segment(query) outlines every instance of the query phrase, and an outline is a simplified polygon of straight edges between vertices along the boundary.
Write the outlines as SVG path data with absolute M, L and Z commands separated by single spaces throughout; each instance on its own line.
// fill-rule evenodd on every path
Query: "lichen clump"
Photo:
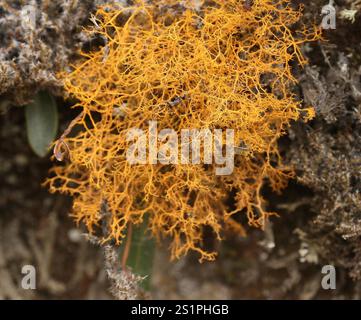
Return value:
M 293 172 L 283 165 L 277 146 L 277 139 L 284 134 L 291 121 L 311 119 L 313 115 L 313 108 L 303 109 L 289 88 L 295 83 L 290 64 L 293 59 L 302 66 L 305 62 L 300 51 L 300 43 L 318 38 L 318 31 L 303 29 L 296 36 L 288 28 L 299 20 L 301 11 L 292 9 L 288 1 L 256 0 L 249 4 L 236 0 L 216 0 L 194 6 L 183 6 L 174 1 L 157 1 L 155 5 L 138 1 L 131 6 L 123 8 L 101 7 L 94 18 L 94 26 L 88 31 L 104 39 L 105 45 L 97 51 L 82 53 L 83 59 L 75 65 L 72 72 L 63 74 L 66 91 L 80 102 L 75 105 L 83 112 L 76 122 L 77 133 L 63 140 L 70 150 L 68 164 L 53 168 L 51 177 L 47 182 L 52 192 L 58 191 L 72 195 L 74 199 L 73 214 L 78 222 L 83 222 L 91 233 L 102 230 L 105 241 L 114 240 L 119 244 L 125 236 L 128 224 L 139 224 L 148 214 L 149 227 L 154 237 L 169 236 L 172 240 L 171 249 L 172 257 L 179 257 L 191 250 L 199 252 L 202 259 L 213 260 L 217 254 L 203 248 L 203 236 L 205 228 L 211 229 L 219 240 L 222 236 L 222 231 L 228 228 L 241 234 L 245 233 L 241 223 L 243 215 L 247 216 L 249 225 L 262 228 L 271 213 L 266 211 L 261 189 L 266 182 L 276 191 L 283 189 Z M 215 165 L 177 164 L 130 164 L 126 158 L 126 151 L 129 146 L 126 137 L 130 128 L 139 128 L 148 131 L 148 121 L 157 121 L 158 129 L 171 128 L 179 132 L 183 129 L 233 129 L 236 143 L 235 167 L 232 175 L 218 176 L 214 173 Z

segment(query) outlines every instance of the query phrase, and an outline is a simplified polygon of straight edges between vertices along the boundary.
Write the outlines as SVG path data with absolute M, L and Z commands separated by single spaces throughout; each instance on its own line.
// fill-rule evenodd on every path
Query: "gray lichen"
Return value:
M 291 141 L 288 153 L 290 161 L 296 168 L 299 174 L 298 181 L 312 190 L 314 194 L 311 204 L 311 211 L 317 215 L 301 228 L 305 233 L 305 237 L 312 246 L 318 249 L 318 255 L 322 258 L 322 262 L 332 263 L 347 270 L 350 276 L 357 280 L 361 279 L 361 193 L 361 103 L 361 85 L 360 81 L 361 71 L 356 55 L 346 54 L 341 48 L 334 45 L 326 45 L 320 43 L 317 48 L 324 60 L 324 67 L 309 66 L 300 78 L 300 84 L 305 102 L 314 106 L 317 113 L 316 118 L 311 125 L 295 126 L 291 131 L 290 137 Z M 352 45 L 356 49 L 359 43 L 351 43 L 348 50 L 352 50 Z
M 17 105 L 22 105 L 28 102 L 35 93 L 41 90 L 49 90 L 55 95 L 62 95 L 62 85 L 56 77 L 57 72 L 65 69 L 76 55 L 77 51 L 87 44 L 91 44 L 92 39 L 87 38 L 82 31 L 84 26 L 90 23 L 89 18 L 98 5 L 105 3 L 120 3 L 124 1 L 82 0 L 57 0 L 53 1 L 47 0 L 0 0 L 0 100 Z

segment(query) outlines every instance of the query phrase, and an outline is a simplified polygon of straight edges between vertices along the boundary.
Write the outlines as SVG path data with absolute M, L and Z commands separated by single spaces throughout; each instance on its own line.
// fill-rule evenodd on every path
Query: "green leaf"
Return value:
M 38 156 L 43 157 L 48 153 L 50 145 L 54 139 L 55 139 L 58 127 L 58 113 L 55 99 L 51 95 L 46 92 L 39 92 L 35 97 L 33 102 L 26 106 L 25 107 L 25 111 L 27 134 L 28 140 L 31 147 Z
M 155 249 L 155 240 L 151 236 L 148 230 L 148 222 L 146 218 L 142 223 L 137 225 L 133 225 L 132 236 L 130 247 L 129 254 L 127 261 L 127 266 L 130 267 L 133 273 L 147 277 L 141 282 L 141 286 L 148 291 L 150 290 L 151 279 Z M 122 248 L 124 249 L 126 243 L 128 239 L 123 240 Z

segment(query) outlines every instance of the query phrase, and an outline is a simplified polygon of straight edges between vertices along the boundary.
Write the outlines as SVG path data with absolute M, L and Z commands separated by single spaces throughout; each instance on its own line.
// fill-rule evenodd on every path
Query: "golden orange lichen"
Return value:
M 302 29 L 296 37 L 288 28 L 300 19 L 300 10 L 293 10 L 286 0 L 255 0 L 247 7 L 239 0 L 213 0 L 197 6 L 190 5 L 191 1 L 184 1 L 185 6 L 176 5 L 177 1 L 157 1 L 153 4 L 136 1 L 134 5 L 126 8 L 102 7 L 95 13 L 95 26 L 87 30 L 105 39 L 105 45 L 97 51 L 82 54 L 83 59 L 75 65 L 73 71 L 62 74 L 66 91 L 80 102 L 76 106 L 83 112 L 76 120 L 76 126 L 81 129 L 76 135 L 62 138 L 70 153 L 69 163 L 54 167 L 47 182 L 52 192 L 59 191 L 74 196 L 73 215 L 78 222 L 83 222 L 91 233 L 100 225 L 105 233 L 104 241 L 115 240 L 119 244 L 124 237 L 127 225 L 140 223 L 145 215 L 149 215 L 149 227 L 155 237 L 168 236 L 172 239 L 171 249 L 172 256 L 177 258 L 191 250 L 199 252 L 202 259 L 213 260 L 217 253 L 206 251 L 202 245 L 204 227 L 209 227 L 219 239 L 225 227 L 245 235 L 239 216 L 246 214 L 250 225 L 263 228 L 271 213 L 265 210 L 261 190 L 266 182 L 276 191 L 283 189 L 293 172 L 283 165 L 277 146 L 277 139 L 284 134 L 291 121 L 312 118 L 313 109 L 303 109 L 289 89 L 295 82 L 290 65 L 291 60 L 303 65 L 305 61 L 300 50 L 301 43 L 319 38 L 319 31 Z M 126 134 L 131 127 L 147 130 L 149 120 L 157 120 L 159 129 L 171 128 L 179 132 L 187 128 L 234 129 L 236 143 L 243 147 L 235 154 L 235 169 L 229 176 L 215 176 L 214 165 L 177 164 L 172 165 L 152 164 L 131 165 L 126 158 L 127 141 Z

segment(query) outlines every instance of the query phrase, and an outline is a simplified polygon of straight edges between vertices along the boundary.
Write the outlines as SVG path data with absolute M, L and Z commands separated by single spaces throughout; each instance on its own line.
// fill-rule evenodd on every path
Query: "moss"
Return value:
M 43 90 L 50 90 L 53 94 L 63 96 L 62 83 L 56 77 L 56 73 L 66 68 L 77 52 L 83 46 L 90 43 L 91 39 L 86 38 L 82 33 L 82 25 L 88 24 L 89 14 L 95 10 L 96 6 L 105 2 L 111 3 L 113 1 L 89 0 L 77 1 L 79 0 L 65 1 L 60 0 L 52 1 L 39 1 L 29 0 L 21 1 L 5 0 L 1 2 L 0 11 L 0 96 L 3 104 L 23 105 L 29 102 L 36 92 Z
M 308 48 L 307 53 L 310 59 L 310 65 L 300 77 L 301 94 L 307 103 L 312 103 L 316 110 L 316 117 L 309 125 L 301 126 L 295 126 L 291 131 L 289 148 L 286 152 L 289 160 L 295 167 L 299 174 L 299 182 L 308 187 L 314 194 L 310 203 L 312 216 L 305 225 L 299 226 L 305 233 L 303 239 L 316 249 L 320 259 L 319 263 L 332 263 L 347 272 L 349 276 L 357 280 L 361 279 L 360 256 L 360 241 L 361 231 L 359 227 L 360 222 L 361 202 L 360 192 L 361 186 L 360 172 L 361 164 L 360 130 L 361 112 L 360 106 L 361 96 L 360 76 L 359 37 L 353 35 L 361 28 L 361 23 L 359 19 L 353 23 L 339 19 L 337 29 L 324 34 L 329 43 L 319 43 Z M 350 1 L 339 1 L 338 12 L 352 5 Z

